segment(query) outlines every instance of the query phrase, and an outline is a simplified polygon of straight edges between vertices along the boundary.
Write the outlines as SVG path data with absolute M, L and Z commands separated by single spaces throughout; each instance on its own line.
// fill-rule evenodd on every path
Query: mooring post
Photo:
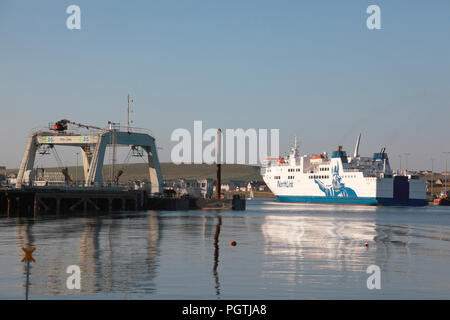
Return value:
M 10 197 L 7 197 L 7 213 L 8 217 L 10 215 L 11 205 L 11 201 Z
M 55 198 L 56 202 L 56 215 L 59 215 L 60 213 L 60 208 L 61 198 L 59 197 L 57 197 Z
M 22 208 L 21 197 L 19 197 L 17 196 L 15 200 L 16 200 L 15 213 L 19 215 L 21 215 Z
M 33 212 L 34 216 L 36 216 L 38 209 L 38 202 L 37 195 L 34 196 L 33 207 L 34 205 Z

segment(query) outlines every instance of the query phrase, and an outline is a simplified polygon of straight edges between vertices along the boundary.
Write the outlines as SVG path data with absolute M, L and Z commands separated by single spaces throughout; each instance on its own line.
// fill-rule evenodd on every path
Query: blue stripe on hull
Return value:
M 277 201 L 284 202 L 316 203 L 329 204 L 348 204 L 371 205 L 401 206 L 425 206 L 429 203 L 424 199 L 411 199 L 407 201 L 395 201 L 391 198 L 359 197 L 355 198 L 335 197 L 306 196 L 276 196 Z
M 429 202 L 425 199 L 411 199 L 404 201 L 399 201 L 395 200 L 392 198 L 377 198 L 379 205 L 392 206 L 427 206 Z

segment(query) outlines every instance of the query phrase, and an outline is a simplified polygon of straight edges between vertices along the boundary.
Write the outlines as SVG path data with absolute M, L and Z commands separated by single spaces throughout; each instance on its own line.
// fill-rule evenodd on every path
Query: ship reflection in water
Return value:
M 438 264 L 450 262 L 450 215 L 446 212 L 432 207 L 420 210 L 413 208 L 384 208 L 368 206 L 340 206 L 278 203 L 270 202 L 265 209 L 276 214 L 267 214 L 261 228 L 266 244 L 264 250 L 266 257 L 263 275 L 272 278 L 276 278 L 288 288 L 295 287 L 294 291 L 299 290 L 299 285 L 310 293 L 304 298 L 387 298 L 391 299 L 406 298 L 450 298 L 450 283 L 438 280 L 442 278 L 448 278 L 449 272 Z M 368 265 L 377 265 L 381 268 L 383 290 L 367 290 L 366 281 L 369 276 L 366 272 Z M 328 291 L 328 295 L 324 295 L 322 291 Z
M 450 298 L 450 285 L 447 281 L 450 258 L 450 215 L 443 207 L 414 208 L 387 208 L 359 206 L 311 205 L 254 200 L 247 202 L 247 210 L 243 212 L 231 211 L 145 212 L 104 215 L 95 217 L 77 216 L 62 218 L 40 217 L 33 219 L 0 217 L 0 298 L 23 299 L 25 294 L 26 264 L 19 262 L 23 256 L 22 247 L 37 247 L 33 255 L 36 260 L 30 267 L 30 299 L 287 299 L 351 299 Z M 378 265 L 382 271 L 381 290 L 369 290 L 365 284 L 369 275 L 366 271 L 369 265 Z M 67 269 L 71 265 L 79 265 L 81 272 L 81 290 L 71 290 L 66 287 Z M 230 246 L 230 241 L 236 241 L 237 246 Z
M 359 279 L 369 265 L 380 263 L 375 256 L 368 252 L 365 243 L 373 243 L 377 236 L 375 216 L 368 213 L 375 213 L 376 208 L 372 207 L 345 208 L 346 212 L 353 210 L 366 213 L 362 217 L 323 214 L 323 212 L 340 211 L 340 207 L 324 205 L 320 208 L 322 212 L 317 212 L 318 206 L 313 206 L 306 205 L 301 207 L 303 212 L 314 211 L 318 214 L 295 215 L 288 211 L 299 211 L 299 206 L 295 204 L 278 204 L 275 211 L 287 212 L 284 214 L 267 214 L 261 228 L 265 241 L 264 254 L 272 257 L 266 259 L 265 271 L 271 277 L 278 277 L 289 286 L 297 286 L 307 282 L 320 284 L 333 276 L 345 276 L 347 280 L 354 282 Z M 283 272 L 276 271 L 282 268 Z

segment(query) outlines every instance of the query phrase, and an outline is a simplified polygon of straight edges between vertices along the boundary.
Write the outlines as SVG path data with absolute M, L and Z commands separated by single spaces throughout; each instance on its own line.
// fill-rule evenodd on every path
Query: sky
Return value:
M 449 105 L 450 95 L 450 2 L 446 0 L 422 1 L 366 1 L 362 0 L 346 1 L 189 0 L 139 1 L 37 1 L 1 0 L 0 5 L 0 165 L 18 168 L 28 135 L 32 129 L 63 118 L 104 127 L 109 120 L 125 124 L 127 93 L 135 99 L 133 116 L 134 126 L 150 129 L 156 136 L 161 161 L 170 161 L 170 152 L 175 143 L 170 140 L 171 133 L 179 127 L 193 131 L 194 120 L 202 120 L 204 128 L 280 129 L 280 152 L 286 152 L 297 135 L 302 153 L 330 152 L 340 144 L 351 154 L 358 134 L 362 133 L 360 154 L 370 155 L 385 146 L 393 167 L 398 168 L 403 153 L 403 169 L 408 152 L 408 169 L 430 169 L 433 157 L 435 170 L 443 170 L 445 165 L 444 151 L 450 151 Z M 81 8 L 81 30 L 68 30 L 66 8 L 73 3 Z M 366 8 L 374 3 L 381 8 L 381 30 L 368 30 Z M 75 164 L 75 151 L 65 153 L 65 162 Z

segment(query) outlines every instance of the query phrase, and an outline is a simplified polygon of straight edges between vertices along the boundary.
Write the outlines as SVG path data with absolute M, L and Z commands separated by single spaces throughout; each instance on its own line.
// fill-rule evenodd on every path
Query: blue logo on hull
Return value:
M 352 198 L 356 198 L 357 196 L 354 190 L 345 186 L 339 173 L 339 169 L 338 165 L 333 168 L 332 185 L 326 185 L 321 181 L 315 178 L 314 181 L 319 187 L 322 192 L 324 192 L 326 197 L 339 197 Z

